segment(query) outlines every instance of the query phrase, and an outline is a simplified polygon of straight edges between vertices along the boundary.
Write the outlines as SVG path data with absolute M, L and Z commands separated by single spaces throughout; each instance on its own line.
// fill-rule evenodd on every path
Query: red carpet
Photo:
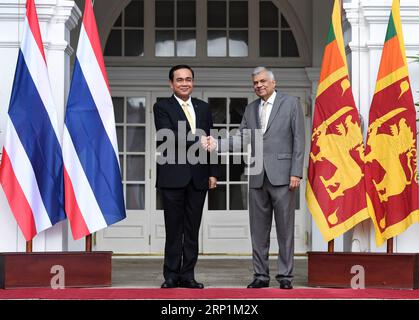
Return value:
M 257 289 L 235 288 L 207 288 L 202 290 L 184 289 L 131 288 L 105 288 L 83 289 L 69 288 L 63 290 L 41 289 L 20 289 L 0 290 L 0 299 L 32 299 L 71 300 L 107 300 L 120 299 L 124 300 L 135 299 L 143 300 L 166 299 L 259 299 L 410 299 L 415 299 L 419 300 L 419 290 L 391 290 L 369 289 L 360 290 L 344 289 L 312 288 L 299 288 L 291 290 L 282 290 L 275 288 Z

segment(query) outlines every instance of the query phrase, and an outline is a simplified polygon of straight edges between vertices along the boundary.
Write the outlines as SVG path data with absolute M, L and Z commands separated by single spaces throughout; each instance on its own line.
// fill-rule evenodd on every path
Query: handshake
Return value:
M 209 152 L 212 152 L 217 149 L 218 145 L 216 139 L 211 136 L 201 136 L 201 138 L 200 140 L 202 148 Z

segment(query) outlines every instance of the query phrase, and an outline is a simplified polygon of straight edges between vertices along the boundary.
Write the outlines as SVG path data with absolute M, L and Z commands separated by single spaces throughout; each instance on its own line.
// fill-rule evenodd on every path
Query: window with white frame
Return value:
M 250 1 L 238 0 L 157 0 L 132 0 L 124 9 L 114 24 L 107 39 L 105 50 L 105 57 L 137 57 L 146 61 L 153 59 L 184 57 L 196 58 L 200 60 L 205 59 L 240 58 L 264 58 L 300 58 L 301 54 L 293 31 L 285 16 L 279 7 L 277 1 L 259 0 Z
M 242 152 L 226 153 L 219 155 L 220 172 L 220 176 L 217 183 L 217 188 L 210 190 L 208 194 L 208 210 L 248 210 L 248 177 L 245 173 L 245 167 L 248 162 L 245 158 L 250 157 L 246 150 L 242 150 Z M 241 122 L 245 108 L 249 102 L 247 97 L 243 97 L 214 96 L 207 98 L 210 105 L 215 129 L 224 131 L 225 134 L 229 133 L 233 134 L 238 128 Z
M 144 210 L 146 205 L 145 201 L 146 167 L 146 101 L 146 97 L 127 97 L 121 96 L 112 98 L 113 101 L 120 162 L 126 205 L 126 210 Z
M 226 0 L 207 0 L 207 53 L 208 57 L 244 57 L 248 56 L 248 1 Z
M 155 57 L 172 57 L 176 56 L 181 57 L 191 57 L 196 56 L 196 0 L 155 0 Z
M 260 16 L 259 21 L 259 41 L 260 39 L 259 48 L 259 53 L 260 57 L 299 57 L 299 51 L 295 39 L 291 29 L 285 17 L 280 12 L 279 8 L 271 1 L 259 1 L 259 12 Z
M 105 56 L 144 56 L 144 0 L 132 0 L 125 8 L 120 15 L 113 26 L 107 41 L 104 52 Z

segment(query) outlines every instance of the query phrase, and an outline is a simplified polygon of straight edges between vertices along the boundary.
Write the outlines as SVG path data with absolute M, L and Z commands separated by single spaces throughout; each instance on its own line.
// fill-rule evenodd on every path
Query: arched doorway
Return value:
M 307 130 L 309 126 L 309 104 L 311 85 L 304 68 L 310 65 L 311 52 L 297 15 L 287 1 L 254 1 L 224 0 L 186 1 L 180 0 L 168 1 L 158 0 L 148 1 L 134 0 L 119 3 L 107 17 L 113 16 L 113 25 L 108 24 L 109 30 L 105 48 L 105 56 L 115 108 L 115 114 L 127 209 L 127 219 L 116 225 L 99 232 L 97 236 L 97 249 L 112 250 L 117 253 L 162 253 L 164 242 L 164 225 L 159 195 L 154 188 L 155 176 L 155 159 L 154 126 L 152 107 L 157 99 L 171 94 L 168 85 L 168 74 L 169 66 L 180 63 L 191 64 L 196 74 L 195 97 L 210 101 L 216 127 L 230 129 L 237 128 L 246 105 L 256 98 L 251 88 L 250 77 L 251 70 L 258 65 L 266 65 L 273 69 L 279 84 L 279 89 L 300 97 L 307 114 Z M 200 253 L 249 254 L 251 249 L 248 225 L 247 177 L 243 176 L 243 163 L 233 163 L 233 156 L 222 156 L 224 163 L 222 167 L 223 176 L 216 191 L 210 193 L 206 201 L 201 232 Z M 304 192 L 300 190 L 296 222 L 296 252 L 303 253 L 307 251 L 307 214 L 305 210 Z M 276 252 L 276 234 L 272 232 L 271 251 Z M 102 23 L 102 31 L 107 29 Z

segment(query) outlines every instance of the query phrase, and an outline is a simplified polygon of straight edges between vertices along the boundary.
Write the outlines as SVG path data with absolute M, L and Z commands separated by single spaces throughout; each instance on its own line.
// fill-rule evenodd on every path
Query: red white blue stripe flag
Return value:
M 18 54 L 18 58 L 7 118 L 7 125 L 0 169 L 0 181 L 12 212 L 26 240 L 31 240 L 38 233 L 65 219 L 63 192 L 63 162 L 60 141 L 61 134 L 58 128 L 58 121 L 56 107 L 53 100 L 49 79 L 46 61 L 34 0 L 26 0 L 26 14 L 23 31 L 23 36 Z
M 113 106 L 95 19 L 91 0 L 86 0 L 85 8 L 76 57 L 66 112 L 63 139 L 64 174 L 65 196 L 65 207 L 70 223 L 74 239 L 78 239 L 108 226 L 121 220 L 126 217 L 119 161 Z

